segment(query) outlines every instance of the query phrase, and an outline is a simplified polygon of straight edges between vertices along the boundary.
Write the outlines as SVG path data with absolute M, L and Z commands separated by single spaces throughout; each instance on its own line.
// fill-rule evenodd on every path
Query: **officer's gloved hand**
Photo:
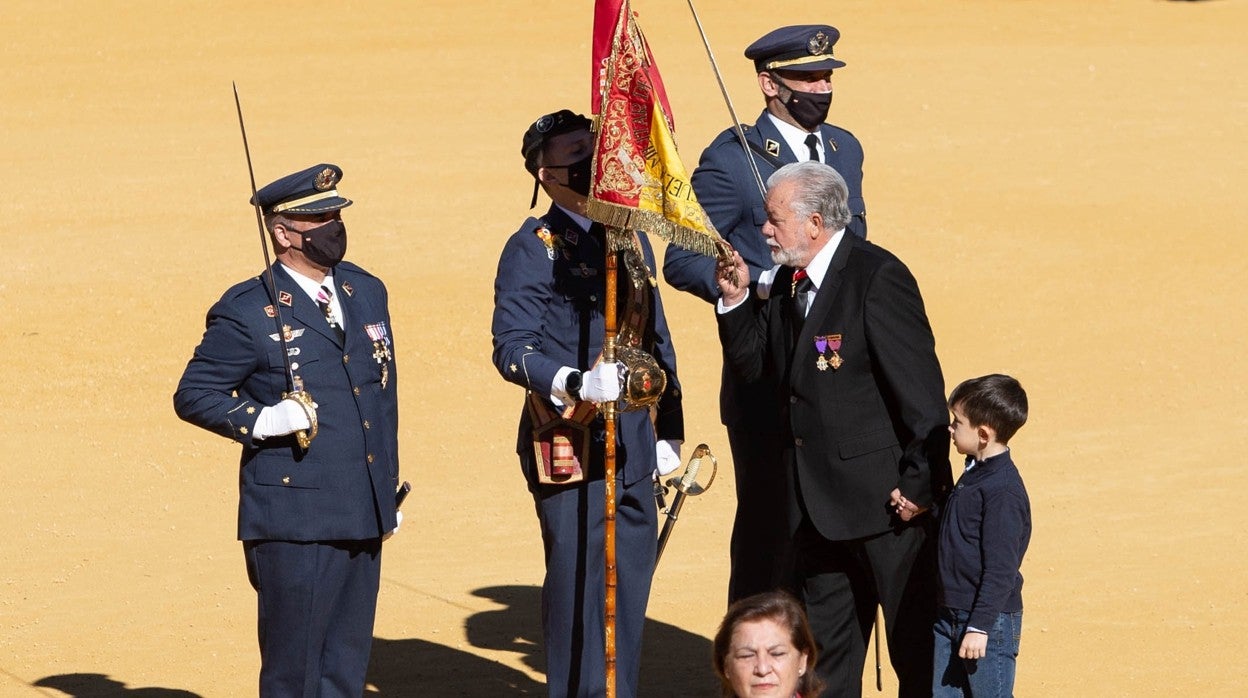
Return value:
M 292 398 L 287 398 L 274 405 L 263 408 L 258 416 L 253 429 L 253 439 L 258 440 L 278 436 L 288 435 L 297 431 L 311 429 L 311 423 L 307 412 L 302 404 Z M 318 406 L 313 402 L 313 410 Z
M 620 390 L 619 364 L 615 362 L 601 362 L 590 370 L 583 373 L 583 381 L 579 396 L 584 400 L 597 403 L 613 402 L 619 398 Z
M 656 442 L 657 470 L 659 476 L 665 476 L 673 472 L 680 467 L 681 463 L 680 451 L 682 442 L 677 440 L 660 440 Z

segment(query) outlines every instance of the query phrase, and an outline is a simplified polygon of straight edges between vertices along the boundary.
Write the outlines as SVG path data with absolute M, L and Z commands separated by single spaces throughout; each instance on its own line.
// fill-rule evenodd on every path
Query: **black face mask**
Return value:
M 347 245 L 347 240 L 345 227 L 341 220 L 334 220 L 320 226 L 301 232 L 303 246 L 299 248 L 309 261 L 317 265 L 329 268 L 334 266 L 343 260 Z
M 592 157 L 592 153 L 581 160 L 569 165 L 543 166 L 547 169 L 567 169 L 567 179 L 566 186 L 573 191 L 583 196 L 588 196 L 590 192 Z
M 790 91 L 790 95 L 783 102 L 790 114 L 799 125 L 808 131 L 812 131 L 825 122 L 829 111 L 833 93 L 813 93 L 796 91 L 781 83 L 784 88 Z

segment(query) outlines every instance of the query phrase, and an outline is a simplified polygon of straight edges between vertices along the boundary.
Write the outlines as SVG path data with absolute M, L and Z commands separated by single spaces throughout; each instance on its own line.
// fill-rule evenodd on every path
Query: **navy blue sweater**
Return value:
M 939 536 L 938 561 L 941 606 L 970 612 L 969 626 L 986 631 L 990 630 L 1001 612 L 1020 612 L 1023 607 L 1021 593 L 1023 582 L 1020 567 L 1031 536 L 1031 516 L 1028 496 L 1020 475 L 1007 451 L 977 464 L 962 475 L 944 506 Z

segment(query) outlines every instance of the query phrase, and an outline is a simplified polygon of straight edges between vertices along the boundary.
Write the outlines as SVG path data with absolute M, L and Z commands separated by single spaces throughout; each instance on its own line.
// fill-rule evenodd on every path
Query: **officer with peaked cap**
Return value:
M 601 361 L 605 329 L 606 264 L 607 242 L 603 227 L 585 216 L 594 143 L 588 118 L 562 109 L 535 120 L 525 132 L 521 146 L 526 169 L 553 202 L 541 217 L 530 217 L 505 243 L 498 265 L 492 326 L 494 364 L 504 379 L 525 388 L 525 402 L 520 411 L 517 450 L 522 471 L 535 503 L 544 547 L 546 573 L 542 590 L 542 623 L 549 697 L 600 696 L 605 692 L 604 635 L 604 476 L 605 424 L 594 405 L 621 397 L 619 364 Z M 683 435 L 683 412 L 674 351 L 657 286 L 650 283 L 630 284 L 627 267 L 655 274 L 655 257 L 645 236 L 639 236 L 631 265 L 620 259 L 616 290 L 621 301 L 621 328 L 634 328 L 637 349 L 651 353 L 666 375 L 666 385 L 653 410 L 620 411 L 617 430 L 616 535 L 616 696 L 630 698 L 638 694 L 642 634 L 657 549 L 657 511 L 651 482 L 653 473 L 666 474 L 680 465 L 679 450 Z
M 753 126 L 745 126 L 748 154 L 733 128 L 725 129 L 705 150 L 691 180 L 697 197 L 721 235 L 742 255 L 754 281 L 774 264 L 760 230 L 767 219 L 761 188 L 747 158 L 752 158 L 763 181 L 784 164 L 814 159 L 833 166 L 847 182 L 851 220 L 846 229 L 862 238 L 866 236 L 865 208 L 861 190 L 863 153 L 860 142 L 847 130 L 825 123 L 831 100 L 833 71 L 847 65 L 834 54 L 841 33 L 833 26 L 815 24 L 783 27 L 768 33 L 747 47 L 744 56 L 752 62 L 766 107 Z M 738 501 L 730 546 L 731 568 L 728 589 L 729 602 L 775 588 L 794 588 L 794 552 L 785 510 L 788 474 L 780 467 L 782 448 L 780 419 L 784 406 L 776 404 L 776 389 L 770 378 L 748 383 L 734 374 L 725 362 L 721 380 L 720 409 L 732 449 Z M 714 304 L 719 299 L 714 260 L 669 244 L 663 270 L 668 283 Z
M 175 410 L 183 420 L 240 443 L 238 538 L 242 541 L 248 576 L 257 593 L 261 661 L 260 696 L 360 696 L 364 691 L 379 583 L 382 539 L 399 527 L 394 495 L 398 483 L 397 378 L 386 288 L 379 279 L 343 259 L 348 241 L 340 210 L 352 204 L 337 189 L 343 171 L 333 164 L 318 164 L 260 188 L 251 202 L 259 206 L 277 260 L 270 268 L 275 289 L 270 289 L 267 272 L 231 287 L 208 311 L 204 335 L 187 366 L 174 395 Z M 292 387 L 312 397 L 306 401 L 285 397 Z M 317 434 L 303 447 L 297 437 L 300 432 Z

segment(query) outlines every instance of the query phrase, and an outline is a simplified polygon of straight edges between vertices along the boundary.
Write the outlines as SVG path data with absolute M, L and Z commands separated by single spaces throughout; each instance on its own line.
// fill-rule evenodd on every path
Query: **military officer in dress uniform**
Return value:
M 827 24 L 780 27 L 757 40 L 746 49 L 745 57 L 753 61 L 766 107 L 753 126 L 744 126 L 751 156 L 763 181 L 783 164 L 814 159 L 833 166 L 848 183 L 851 220 L 847 230 L 860 237 L 866 237 L 865 209 L 861 190 L 863 151 L 857 139 L 847 130 L 825 123 L 832 95 L 831 80 L 833 70 L 846 65 L 832 54 L 840 32 Z M 794 556 L 783 509 L 785 482 L 780 466 L 781 445 L 775 382 L 770 376 L 747 382 L 729 370 L 726 362 L 721 378 L 720 409 L 732 450 L 738 500 L 730 547 L 729 603 L 777 587 L 795 590 L 792 569 Z M 707 147 L 691 179 L 696 195 L 720 234 L 743 256 L 753 281 L 773 265 L 761 229 L 767 218 L 761 188 L 734 129 L 729 127 Z M 719 297 L 713 259 L 668 245 L 663 272 L 668 283 L 714 304 Z
M 604 317 L 606 241 L 603 226 L 585 217 L 593 146 L 589 120 L 567 109 L 538 118 L 527 130 L 521 143 L 526 169 L 535 178 L 534 203 L 540 186 L 554 202 L 543 216 L 529 219 L 506 241 L 497 269 L 493 323 L 493 362 L 504 378 L 527 389 L 520 417 L 517 449 L 522 470 L 535 502 L 545 552 L 546 572 L 542 595 L 542 618 L 549 696 L 603 696 L 605 689 L 604 640 L 604 422 L 594 404 L 615 401 L 621 394 L 620 364 L 601 361 L 605 327 Z M 674 351 L 654 277 L 655 259 L 645 236 L 634 236 L 634 250 L 620 254 L 618 292 L 621 303 L 621 344 L 651 354 L 667 378 L 655 408 L 620 412 L 617 434 L 616 550 L 618 573 L 616 620 L 617 696 L 637 695 L 642 630 L 656 556 L 657 514 L 651 481 L 654 473 L 666 474 L 677 467 L 683 434 L 683 417 Z M 643 278 L 630 280 L 629 266 Z
M 242 542 L 249 578 L 257 593 L 261 664 L 259 696 L 359 696 L 363 693 L 379 585 L 382 537 L 398 528 L 394 493 L 398 482 L 397 378 L 386 288 L 378 278 L 343 259 L 348 237 L 339 211 L 352 203 L 336 189 L 343 171 L 333 164 L 318 164 L 260 188 L 252 202 L 259 205 L 277 258 L 271 269 L 275 289 L 270 288 L 267 273 L 232 286 L 207 313 L 206 330 L 177 387 L 173 403 L 180 418 L 240 443 L 238 537 Z M 285 397 L 293 388 L 308 400 Z

